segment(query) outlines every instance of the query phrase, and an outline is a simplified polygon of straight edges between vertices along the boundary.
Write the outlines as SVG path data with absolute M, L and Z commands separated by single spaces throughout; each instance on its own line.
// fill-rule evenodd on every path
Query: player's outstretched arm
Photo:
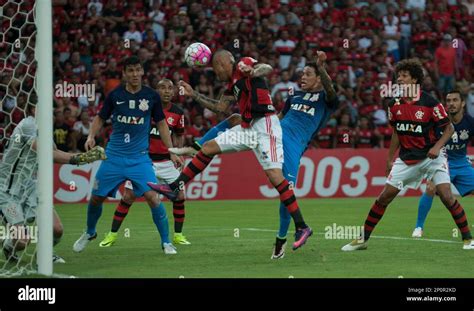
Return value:
M 331 79 L 325 68 L 325 61 L 327 57 L 325 53 L 321 51 L 318 51 L 316 56 L 317 72 L 320 77 L 324 90 L 326 91 L 327 97 L 328 102 L 334 102 L 337 97 L 337 94 L 335 90 Z
M 159 132 L 160 138 L 161 136 L 162 141 L 167 148 L 173 148 L 173 145 L 171 137 L 170 132 L 166 119 L 162 119 L 161 121 L 157 122 L 157 128 Z M 179 166 L 183 164 L 183 162 L 181 158 L 172 153 L 170 153 L 171 160 L 177 165 Z
M 443 133 L 439 140 L 436 143 L 428 152 L 427 156 L 432 159 L 437 158 L 439 154 L 441 148 L 449 141 L 451 137 L 454 133 L 454 127 L 453 125 L 450 121 L 447 125 L 442 128 Z
M 105 152 L 103 148 L 99 146 L 97 146 L 86 152 L 82 153 L 76 153 L 78 154 L 73 153 L 65 152 L 58 149 L 54 143 L 53 148 L 53 159 L 54 163 L 64 164 L 68 164 L 81 165 L 91 163 L 98 160 L 105 160 L 106 158 Z M 35 151 L 37 147 L 36 141 L 33 141 L 32 147 Z
M 203 107 L 208 109 L 214 112 L 225 112 L 230 104 L 235 98 L 234 96 L 230 96 L 224 95 L 218 100 L 207 97 L 194 90 L 189 84 L 183 81 L 179 81 L 180 89 L 180 95 L 188 96 L 191 97 Z
M 255 65 L 251 74 L 252 77 L 261 77 L 266 76 L 272 72 L 273 70 L 272 66 L 268 64 L 262 63 L 261 64 L 257 64 Z
M 90 129 L 89 134 L 85 143 L 85 146 L 86 152 L 95 146 L 95 138 L 99 132 L 102 128 L 104 121 L 102 118 L 97 115 L 94 119 L 91 125 Z

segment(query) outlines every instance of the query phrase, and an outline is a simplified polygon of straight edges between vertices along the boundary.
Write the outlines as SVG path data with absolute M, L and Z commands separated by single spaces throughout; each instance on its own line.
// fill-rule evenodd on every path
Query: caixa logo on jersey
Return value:
M 291 109 L 303 112 L 309 114 L 309 115 L 314 116 L 315 112 L 315 108 L 309 105 L 301 104 L 292 104 L 291 107 Z
M 397 131 L 402 132 L 409 132 L 422 133 L 422 126 L 420 125 L 413 124 L 409 124 L 397 123 L 396 127 Z
M 118 115 L 117 117 L 117 121 L 121 123 L 135 125 L 139 125 L 144 124 L 144 119 L 143 117 L 127 116 Z

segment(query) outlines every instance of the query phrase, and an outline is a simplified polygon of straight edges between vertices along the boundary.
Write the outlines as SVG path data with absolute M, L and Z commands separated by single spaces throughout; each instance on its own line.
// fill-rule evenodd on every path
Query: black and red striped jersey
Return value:
M 276 113 L 276 111 L 273 105 L 269 88 L 265 80 L 260 77 L 247 77 L 240 69 L 240 63 L 253 67 L 258 62 L 254 59 L 249 57 L 243 57 L 235 66 L 232 80 L 227 89 L 227 94 L 233 94 L 237 101 L 240 113 L 242 117 L 242 122 L 241 126 L 245 128 L 249 127 L 252 120 L 257 118 Z
M 370 129 L 359 129 L 357 132 L 355 146 L 357 148 L 372 148 L 375 136 L 374 130 Z
M 168 109 L 163 109 L 168 126 L 170 130 L 170 135 L 174 134 L 179 136 L 184 134 L 184 113 L 182 109 L 175 104 L 171 104 Z M 170 160 L 170 155 L 168 149 L 163 142 L 154 123 L 150 132 L 150 142 L 149 153 L 150 157 L 153 161 Z
M 406 164 L 414 164 L 426 158 L 429 149 L 433 147 L 438 139 L 435 130 L 437 128 L 443 128 L 450 123 L 450 121 L 443 105 L 437 100 L 427 93 L 423 91 L 418 101 L 407 101 L 404 99 L 396 99 L 391 102 L 389 108 L 389 119 L 398 136 L 400 144 L 400 149 L 399 156 Z

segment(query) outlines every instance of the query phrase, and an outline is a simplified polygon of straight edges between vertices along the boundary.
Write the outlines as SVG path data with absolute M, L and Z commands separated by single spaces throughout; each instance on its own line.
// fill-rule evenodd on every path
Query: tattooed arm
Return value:
M 272 66 L 268 65 L 270 64 L 265 64 L 263 63 L 261 64 L 257 64 L 253 70 L 253 72 L 252 76 L 255 77 L 261 77 L 266 76 L 272 72 L 273 70 Z
M 262 77 L 267 75 L 271 73 L 273 70 L 272 66 L 268 64 L 263 63 L 259 64 L 257 64 L 253 67 L 242 62 L 238 62 L 240 63 L 238 65 L 241 72 L 251 77 Z
M 318 51 L 317 54 L 316 58 L 317 70 L 317 74 L 320 76 L 321 82 L 327 95 L 327 98 L 328 102 L 332 102 L 337 98 L 337 94 L 335 90 L 331 79 L 325 68 L 325 64 L 326 56 L 324 52 L 322 52 Z
M 230 105 L 235 101 L 235 97 L 233 96 L 226 95 L 222 95 L 219 100 L 213 99 L 210 98 L 205 96 L 194 90 L 191 96 L 195 101 L 196 101 L 203 107 L 208 109 L 214 112 L 225 112 Z
M 183 81 L 179 81 L 179 94 L 193 98 L 197 102 L 203 107 L 208 109 L 214 112 L 225 112 L 231 103 L 235 100 L 234 96 L 228 96 L 224 95 L 218 100 L 207 97 L 194 90 L 189 84 Z

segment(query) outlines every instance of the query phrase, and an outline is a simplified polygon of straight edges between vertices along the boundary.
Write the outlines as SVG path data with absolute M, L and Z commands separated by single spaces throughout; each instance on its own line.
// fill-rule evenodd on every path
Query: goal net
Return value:
M 38 159 L 36 149 L 37 124 L 35 114 L 37 102 L 36 83 L 37 63 L 35 54 L 37 27 L 35 23 L 35 0 L 12 1 L 0 0 L 0 152 L 0 246 L 2 251 L 0 255 L 0 277 L 7 277 L 23 275 L 37 272 L 36 256 L 38 239 L 37 212 L 38 200 L 37 185 Z

